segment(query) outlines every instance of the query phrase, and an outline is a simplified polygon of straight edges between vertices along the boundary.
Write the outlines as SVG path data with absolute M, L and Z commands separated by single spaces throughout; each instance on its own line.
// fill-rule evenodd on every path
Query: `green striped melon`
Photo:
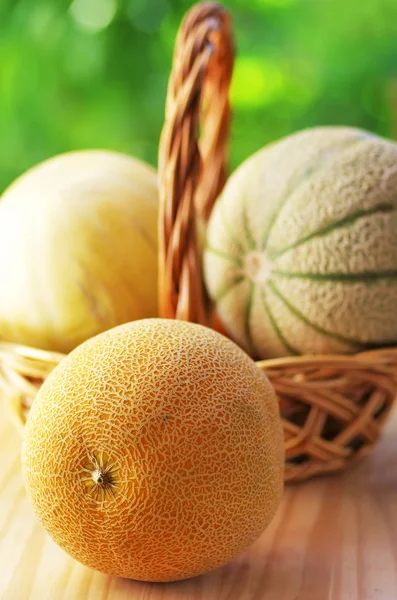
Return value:
M 206 285 L 221 320 L 230 335 L 256 358 L 313 353 L 348 353 L 371 347 L 392 344 L 397 341 L 397 144 L 355 128 L 337 127 L 320 127 L 300 132 L 264 148 L 249 159 L 233 174 L 215 205 L 208 227 L 204 263 Z

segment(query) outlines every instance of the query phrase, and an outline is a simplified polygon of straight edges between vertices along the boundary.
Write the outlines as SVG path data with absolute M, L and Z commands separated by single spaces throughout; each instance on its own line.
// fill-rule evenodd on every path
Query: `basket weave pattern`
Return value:
M 172 71 L 169 82 L 165 122 L 161 138 L 159 154 L 160 194 L 159 239 L 159 308 L 162 317 L 183 319 L 217 326 L 202 282 L 199 235 L 196 226 L 198 219 L 206 220 L 216 199 L 226 180 L 226 152 L 230 115 L 228 95 L 234 56 L 229 16 L 219 4 L 205 3 L 193 7 L 183 21 L 176 43 Z M 339 470 L 369 453 L 378 439 L 394 404 L 397 393 L 397 349 L 379 349 L 350 356 L 337 355 L 292 357 L 257 362 L 258 366 L 266 373 L 277 393 L 284 427 L 286 459 L 285 481 L 300 481 L 315 475 Z M 34 397 L 43 381 L 64 355 L 0 342 L 0 388 L 11 406 L 13 415 L 22 429 Z
M 263 361 L 256 364 L 265 371 L 278 395 L 284 430 L 286 459 L 285 480 L 302 480 L 317 474 L 337 471 L 368 454 L 380 436 L 395 401 L 397 390 L 397 349 L 367 352 L 351 356 L 312 356 L 287 358 Z
M 160 200 L 159 237 L 159 310 L 162 317 L 175 318 L 207 324 L 198 239 L 196 216 L 205 220 L 209 215 L 213 205 L 226 180 L 226 148 L 230 116 L 228 93 L 232 73 L 234 52 L 230 34 L 228 15 L 218 4 L 206 3 L 193 8 L 184 19 L 176 41 L 172 70 L 169 80 L 165 120 L 159 150 Z M 202 134 L 198 140 L 198 129 Z

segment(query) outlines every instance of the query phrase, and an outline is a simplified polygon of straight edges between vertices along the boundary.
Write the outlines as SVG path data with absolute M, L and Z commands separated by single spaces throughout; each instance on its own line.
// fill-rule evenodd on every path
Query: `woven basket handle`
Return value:
M 165 122 L 161 136 L 159 154 L 160 200 L 159 231 L 159 312 L 161 317 L 176 318 L 201 323 L 207 323 L 197 227 L 197 216 L 206 220 L 226 178 L 226 150 L 230 118 L 230 110 L 228 96 L 233 65 L 234 52 L 231 36 L 229 14 L 217 3 L 203 3 L 193 7 L 184 19 L 177 37 L 171 74 L 169 80 Z

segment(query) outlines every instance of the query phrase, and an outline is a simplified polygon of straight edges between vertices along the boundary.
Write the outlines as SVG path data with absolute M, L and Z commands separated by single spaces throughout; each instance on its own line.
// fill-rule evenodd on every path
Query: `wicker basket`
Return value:
M 177 38 L 173 67 L 169 82 L 165 122 L 160 145 L 159 303 L 161 316 L 203 323 L 219 329 L 219 324 L 211 309 L 202 283 L 200 254 L 195 222 L 198 218 L 207 219 L 213 204 L 226 180 L 226 149 L 230 117 L 228 94 L 233 65 L 233 45 L 228 14 L 219 4 L 205 3 L 193 7 L 184 20 Z M 337 471 L 369 453 L 380 436 L 397 394 L 397 349 L 378 349 L 373 351 L 347 356 L 336 355 L 292 357 L 257 362 L 258 367 L 264 370 L 278 394 L 285 435 L 286 462 L 285 477 L 286 481 L 306 479 L 317 474 Z M 19 426 L 23 428 L 29 409 L 37 391 L 45 378 L 62 358 L 61 354 L 5 343 L 0 343 L 0 384 Z

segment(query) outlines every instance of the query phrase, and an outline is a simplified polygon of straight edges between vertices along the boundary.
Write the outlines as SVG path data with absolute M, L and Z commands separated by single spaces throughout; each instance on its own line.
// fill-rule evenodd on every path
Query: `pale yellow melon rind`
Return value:
M 2 286 L 0 297 L 0 337 L 9 341 L 54 350 L 67 352 L 89 337 L 123 322 L 157 315 L 157 260 L 158 183 L 155 170 L 141 161 L 115 152 L 94 150 L 70 152 L 47 160 L 21 176 L 3 194 L 0 204 L 0 279 Z

